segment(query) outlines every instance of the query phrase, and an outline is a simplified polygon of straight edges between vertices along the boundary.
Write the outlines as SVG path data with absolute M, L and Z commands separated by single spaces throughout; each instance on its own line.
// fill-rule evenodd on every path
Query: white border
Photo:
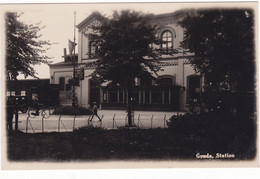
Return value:
M 113 169 L 111 170 L 55 170 L 41 171 L 37 170 L 33 171 L 0 171 L 0 178 L 20 178 L 18 179 L 36 177 L 45 179 L 46 177 L 53 178 L 61 178 L 65 179 L 70 178 L 102 178 L 100 177 L 109 178 L 166 178 L 196 178 L 202 179 L 215 178 L 222 178 L 220 179 L 231 178 L 241 179 L 248 178 L 259 178 L 260 174 L 260 169 L 244 169 L 238 168 L 234 169 L 229 168 L 229 169 L 220 168 L 216 169 L 209 169 L 202 168 L 198 169 L 134 169 L 128 170 L 124 169 L 118 170 Z M 80 3 L 91 2 L 95 3 L 110 2 L 140 2 L 138 1 L 113 1 L 91 0 L 80 0 L 75 1 L 67 0 L 58 0 L 52 1 L 48 0 L 42 1 L 44 0 L 0 0 L 0 10 L 1 8 L 1 4 L 22 3 Z M 143 0 L 142 2 L 184 2 L 182 1 L 157 1 L 151 0 L 147 1 Z M 217 1 L 206 0 L 208 1 L 202 0 L 201 2 L 215 2 Z M 199 1 L 190 0 L 187 2 L 197 2 Z M 238 2 L 233 0 L 229 0 L 229 2 Z M 228 2 L 223 0 L 217 2 Z M 257 0 L 258 4 L 258 10 L 259 8 L 259 3 Z M 258 42 L 259 42 L 259 37 L 257 38 Z M 2 90 L 1 86 L 0 90 Z

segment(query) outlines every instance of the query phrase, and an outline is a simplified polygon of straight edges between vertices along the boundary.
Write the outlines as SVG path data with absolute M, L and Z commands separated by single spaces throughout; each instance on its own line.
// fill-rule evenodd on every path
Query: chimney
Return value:
M 66 48 L 64 48 L 64 62 L 66 62 L 66 54 L 67 56 L 66 52 Z

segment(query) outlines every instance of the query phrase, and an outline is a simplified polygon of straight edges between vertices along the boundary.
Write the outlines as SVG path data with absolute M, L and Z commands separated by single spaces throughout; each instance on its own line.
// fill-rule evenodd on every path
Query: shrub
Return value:
M 92 114 L 92 111 L 89 109 L 85 108 L 81 106 L 77 107 L 67 106 L 63 107 L 60 107 L 56 109 L 55 110 L 53 113 L 53 114 L 60 115 L 88 115 Z
M 224 141 L 231 141 L 239 138 L 241 143 L 249 142 L 249 140 L 253 141 L 256 135 L 256 129 L 255 131 L 256 124 L 254 119 L 248 117 L 236 115 L 224 115 L 220 114 L 216 115 L 216 113 L 211 113 L 203 113 L 198 115 L 194 114 L 176 115 L 171 117 L 169 122 L 167 124 L 171 131 L 176 135 L 187 137 L 193 136 L 198 138 L 202 138 L 211 143 L 217 144 L 219 142 L 224 144 Z
M 219 114 L 207 112 L 198 115 L 194 114 L 176 115 L 172 116 L 167 124 L 174 137 L 179 137 L 184 141 L 190 145 L 187 146 L 191 147 L 198 146 L 198 151 L 207 153 L 208 152 L 215 153 L 220 152 L 224 153 L 232 151 L 237 157 L 248 158 L 254 158 L 256 151 L 256 123 L 255 119 L 250 117 L 238 115 L 233 115 Z
M 99 132 L 104 131 L 104 129 L 100 127 L 96 126 L 83 126 L 85 127 L 81 127 L 73 130 L 74 133 L 77 134 L 85 134 L 89 132 L 94 133 L 101 133 Z
M 194 132 L 202 130 L 211 131 L 216 131 L 220 129 L 222 130 L 235 131 L 239 132 L 238 127 L 240 129 L 245 127 L 249 124 L 253 124 L 254 122 L 249 117 L 236 115 L 228 114 L 219 114 L 208 112 L 204 113 L 198 114 L 192 114 L 188 113 L 183 115 L 173 115 L 169 120 L 169 122 L 167 122 L 168 127 L 173 129 L 175 130 Z

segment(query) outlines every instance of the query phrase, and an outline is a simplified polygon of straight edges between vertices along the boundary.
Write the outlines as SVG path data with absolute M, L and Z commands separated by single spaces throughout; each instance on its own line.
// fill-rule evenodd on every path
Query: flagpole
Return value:
M 75 107 L 76 105 L 76 101 L 75 86 L 75 80 L 76 82 L 75 75 L 75 67 L 76 63 L 75 50 L 75 38 L 76 40 L 75 35 L 75 28 L 76 24 L 75 26 L 76 18 L 76 13 L 74 10 L 74 42 L 73 47 L 74 51 L 73 58 L 73 80 L 74 82 L 72 88 L 73 86 L 72 91 L 72 106 Z

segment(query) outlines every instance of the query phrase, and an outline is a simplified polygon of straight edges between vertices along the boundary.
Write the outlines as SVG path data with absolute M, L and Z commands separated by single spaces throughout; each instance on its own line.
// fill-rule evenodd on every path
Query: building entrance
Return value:
M 90 99 L 89 104 L 92 105 L 93 105 L 93 102 L 96 102 L 98 106 L 100 103 L 100 88 L 97 83 L 93 80 L 90 80 Z

